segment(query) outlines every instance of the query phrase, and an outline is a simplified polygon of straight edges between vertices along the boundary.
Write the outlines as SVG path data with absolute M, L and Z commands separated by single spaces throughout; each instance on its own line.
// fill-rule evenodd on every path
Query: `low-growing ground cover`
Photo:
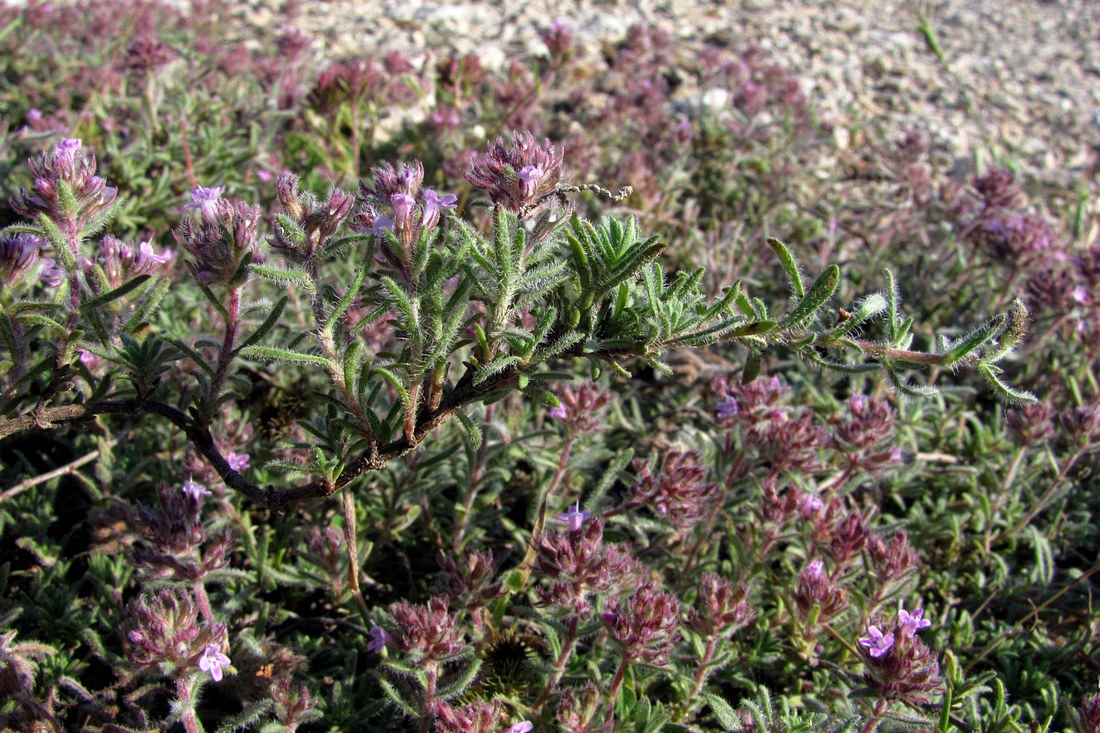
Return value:
M 998 162 L 959 176 L 921 128 L 883 137 L 872 120 L 844 120 L 852 145 L 838 150 L 836 126 L 804 93 L 796 72 L 736 37 L 678 43 L 659 28 L 634 27 L 599 57 L 577 54 L 569 26 L 546 23 L 541 50 L 489 69 L 476 57 L 403 49 L 316 64 L 300 29 L 248 45 L 206 7 L 27 4 L 0 20 L 0 181 L 0 723 L 14 730 L 436 730 L 440 731 L 783 730 L 1100 730 L 1095 478 L 1100 416 L 1094 365 L 1100 312 L 1100 239 L 1089 179 L 1076 191 L 1052 190 Z

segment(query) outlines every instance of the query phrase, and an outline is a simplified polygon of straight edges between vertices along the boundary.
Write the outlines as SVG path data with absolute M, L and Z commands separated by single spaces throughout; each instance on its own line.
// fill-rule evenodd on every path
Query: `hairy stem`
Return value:
M 186 733 L 199 733 L 201 728 L 195 716 L 194 707 L 191 700 L 190 690 L 185 677 L 178 677 L 176 680 L 176 695 L 181 704 L 181 721 L 185 729 Z
M 210 384 L 207 400 L 202 413 L 202 424 L 208 424 L 212 421 L 218 402 L 219 393 L 227 375 L 229 367 L 233 359 L 233 349 L 239 325 L 240 295 L 240 286 L 230 286 L 227 293 L 228 301 L 226 312 L 223 340 L 218 356 L 215 372 Z
M 365 625 L 369 626 L 371 622 L 368 608 L 360 586 L 359 577 L 359 561 L 357 541 L 356 512 L 354 497 L 349 489 L 344 489 L 342 497 L 342 502 L 344 518 L 344 536 L 348 559 L 348 584 Z
M 561 651 L 554 663 L 554 672 L 540 696 L 536 701 L 532 708 L 533 713 L 537 715 L 561 681 L 577 640 L 579 624 L 579 616 L 575 613 L 571 616 L 569 629 L 563 641 Z

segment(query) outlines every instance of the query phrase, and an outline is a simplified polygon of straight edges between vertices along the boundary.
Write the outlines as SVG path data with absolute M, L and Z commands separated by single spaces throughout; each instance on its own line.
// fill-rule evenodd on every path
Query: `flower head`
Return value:
M 542 602 L 584 616 L 590 612 L 589 596 L 597 591 L 614 593 L 631 585 L 644 573 L 644 567 L 632 557 L 626 547 L 619 545 L 604 545 L 602 536 L 603 524 L 599 518 L 591 518 L 578 531 L 560 532 L 551 529 L 538 536 L 536 558 L 532 567 L 533 573 L 547 580 L 549 584 L 536 590 Z
M 409 261 L 411 246 L 423 236 L 438 227 L 442 211 L 452 209 L 457 205 L 457 196 L 453 194 L 441 195 L 433 189 L 421 189 L 425 172 L 422 163 L 415 159 L 396 168 L 387 163 L 375 168 L 373 172 L 374 187 L 361 180 L 359 198 L 364 205 L 352 219 L 352 228 L 360 232 L 371 232 L 379 243 L 381 259 L 395 266 L 406 278 L 411 275 Z M 394 246 L 387 231 L 396 237 L 399 246 Z
M 463 643 L 456 629 L 456 618 L 449 613 L 447 597 L 437 596 L 432 598 L 425 604 L 412 604 L 401 602 L 392 606 L 390 612 L 395 623 L 395 630 L 386 640 L 387 645 L 391 642 L 400 651 L 407 654 L 416 662 L 423 660 L 446 661 L 463 649 Z
M 259 248 L 258 227 L 261 213 L 259 207 L 252 207 L 243 202 L 232 202 L 220 197 L 224 187 L 208 189 L 199 186 L 192 193 L 192 203 L 184 207 L 200 211 L 197 222 L 193 217 L 184 217 L 173 233 L 176 240 L 193 259 L 189 264 L 201 285 L 241 285 L 248 276 L 247 264 L 254 262 L 258 264 L 265 260 Z
M 81 154 L 81 139 L 67 138 L 57 144 L 52 154 L 42 154 L 27 163 L 35 182 L 30 191 L 22 189 L 10 199 L 11 206 L 19 215 L 33 219 L 43 214 L 64 231 L 92 230 L 104 221 L 117 196 L 117 189 L 106 185 L 105 181 L 96 175 L 96 162 L 94 156 Z M 73 261 L 79 259 L 79 252 L 74 248 L 80 237 L 72 237 L 70 254 Z
M 601 617 L 611 636 L 626 659 L 643 659 L 646 663 L 656 666 L 667 664 L 673 645 L 679 637 L 678 631 L 681 603 L 674 595 L 657 590 L 649 583 L 641 586 L 629 600 L 619 602 Z
M 864 680 L 880 696 L 887 699 L 902 699 L 913 704 L 923 704 L 929 701 L 928 694 L 942 685 L 935 653 L 914 634 L 916 630 L 930 624 L 919 609 L 910 614 L 902 608 L 886 633 L 874 625 L 868 627 L 868 636 L 858 641 L 869 651 L 864 659 L 865 673 Z
M 271 246 L 292 262 L 303 263 L 311 260 L 326 250 L 340 225 L 350 214 L 355 203 L 354 195 L 337 188 L 333 189 L 327 199 L 321 200 L 309 192 L 299 192 L 297 175 L 283 174 L 276 180 L 276 195 L 280 204 L 286 213 L 286 217 L 276 217 L 273 223 L 274 235 L 270 241 Z
M 608 391 L 591 382 L 584 382 L 575 389 L 571 386 L 566 386 L 558 396 L 560 404 L 549 411 L 549 416 L 564 423 L 569 430 L 577 432 L 595 432 L 601 425 L 598 413 L 611 401 Z
M 660 464 L 654 469 L 650 468 L 648 461 L 636 460 L 633 465 L 639 477 L 631 492 L 636 500 L 651 506 L 655 513 L 672 524 L 680 532 L 687 533 L 706 519 L 721 496 L 717 483 L 706 482 L 707 474 L 697 453 L 672 450 L 666 453 Z
M 538 198 L 553 191 L 561 180 L 563 153 L 547 140 L 540 146 L 530 132 L 514 132 L 511 146 L 506 146 L 504 139 L 500 138 L 488 148 L 486 155 L 474 162 L 465 177 L 474 187 L 483 190 L 495 204 L 502 205 L 515 214 L 535 203 Z
M 221 624 L 210 626 L 200 621 L 198 606 L 188 592 L 165 588 L 153 595 L 142 595 L 127 606 L 127 618 L 123 626 L 126 650 L 131 662 L 140 667 L 155 667 L 167 674 L 181 674 L 193 669 L 197 662 L 204 671 L 211 671 L 201 666 L 200 658 L 217 654 L 226 639 L 226 628 Z M 217 680 L 221 677 L 221 667 L 229 664 L 229 659 L 225 658 L 224 664 L 219 657 L 212 657 L 218 668 Z
M 44 243 L 41 239 L 31 234 L 23 233 L 15 234 L 5 233 L 0 235 L 0 282 L 10 287 L 22 279 L 38 259 L 39 251 Z
M 867 628 L 868 636 L 860 639 L 858 643 L 868 649 L 868 654 L 872 657 L 877 659 L 882 657 L 893 647 L 895 639 L 895 633 L 891 632 L 884 634 L 876 625 L 872 625 Z
M 540 38 L 546 46 L 552 60 L 559 65 L 567 62 L 573 55 L 574 42 L 572 30 L 563 20 L 556 20 L 551 25 L 549 29 L 540 33 Z
M 220 651 L 219 645 L 215 644 L 209 644 L 198 661 L 198 666 L 201 671 L 209 673 L 214 682 L 220 682 L 223 677 L 223 673 L 222 668 L 230 665 L 231 661 L 225 654 Z
M 688 625 L 709 638 L 719 635 L 728 636 L 738 629 L 751 622 L 756 616 L 756 611 L 747 599 L 748 590 L 744 583 L 735 588 L 726 580 L 714 573 L 707 572 L 702 575 L 696 607 L 689 612 Z
M 157 271 L 159 267 L 172 258 L 169 254 L 158 255 L 149 241 L 142 242 L 135 248 L 108 234 L 101 241 L 96 263 L 100 265 L 109 287 L 113 289 L 138 276 L 151 274 Z M 97 280 L 90 283 L 95 291 L 102 287 Z
M 823 561 L 816 560 L 809 563 L 800 573 L 797 588 L 794 594 L 796 606 L 804 618 L 809 618 L 814 607 L 818 608 L 817 618 L 823 622 L 834 616 L 846 607 L 848 603 L 847 594 L 825 570 Z

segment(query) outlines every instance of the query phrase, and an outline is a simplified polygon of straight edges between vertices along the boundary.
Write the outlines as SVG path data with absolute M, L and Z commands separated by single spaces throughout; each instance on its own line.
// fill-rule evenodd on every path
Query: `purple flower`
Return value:
M 884 655 L 893 647 L 895 638 L 893 631 L 884 635 L 876 625 L 870 625 L 867 630 L 869 636 L 859 639 L 859 644 L 867 648 L 870 656 L 874 658 L 880 658 Z
M 391 640 L 389 634 L 381 627 L 375 625 L 370 628 L 371 641 L 367 645 L 367 650 L 376 653 L 381 654 L 387 643 Z
M 457 196 L 453 194 L 439 195 L 435 190 L 425 188 L 421 193 L 423 201 L 423 207 L 421 219 L 421 225 L 422 229 L 430 230 L 436 227 L 440 219 L 441 211 L 454 209 L 457 205 Z
M 202 497 L 211 495 L 211 492 L 203 485 L 190 479 L 182 485 L 181 490 L 184 494 L 188 494 L 197 501 Z
M 393 218 L 386 214 L 382 214 L 373 218 L 372 232 L 376 237 L 385 238 L 385 231 L 394 231 L 394 222 Z
M 716 410 L 716 415 L 719 421 L 727 420 L 737 416 L 740 410 L 739 402 L 733 396 L 727 396 L 718 403 Z
M 210 188 L 206 188 L 202 186 L 197 186 L 191 193 L 191 203 L 185 205 L 184 209 L 197 209 L 204 220 L 211 220 L 217 212 L 218 208 L 218 203 L 225 189 L 224 185 Z
M 823 571 L 823 560 L 815 560 L 806 567 L 804 571 L 807 577 L 815 581 L 817 581 L 821 579 Z
M 570 532 L 579 532 L 583 527 L 585 522 L 592 517 L 592 512 L 588 510 L 583 511 L 579 510 L 579 501 L 565 513 L 559 514 L 557 518 L 560 521 L 568 524 Z
M 38 278 L 51 287 L 57 287 L 63 282 L 65 275 L 64 269 L 52 258 L 45 257 L 41 259 L 38 271 Z
M 390 200 L 394 214 L 393 218 L 394 224 L 394 228 L 399 231 L 406 231 L 411 229 L 413 211 L 415 204 L 415 200 L 413 196 L 405 193 L 398 192 L 391 195 Z
M 533 723 L 526 721 L 522 721 L 513 725 L 504 731 L 504 733 L 529 733 L 534 728 Z
M 824 507 L 824 502 L 814 494 L 806 493 L 799 503 L 798 508 L 805 515 L 810 515 Z
M 549 412 L 550 417 L 559 420 L 564 420 L 568 417 L 568 413 L 564 405 L 559 405 L 559 406 L 552 408 Z
M 82 146 L 82 139 L 74 138 L 67 138 L 60 141 L 56 146 L 54 152 L 55 159 L 59 162 L 64 161 L 71 165 L 75 164 L 75 158 Z
M 220 682 L 223 677 L 223 673 L 222 668 L 230 665 L 231 661 L 225 654 L 221 653 L 219 645 L 211 644 L 206 647 L 204 654 L 199 658 L 198 665 L 199 669 L 204 672 L 208 672 L 214 682 Z
M 523 185 L 522 189 L 524 197 L 532 197 L 536 194 L 539 181 L 544 173 L 543 169 L 534 165 L 526 165 L 518 171 L 517 176 Z
M 919 630 L 931 626 L 931 621 L 923 618 L 923 609 L 917 609 L 911 614 L 903 608 L 898 611 L 898 618 L 901 626 L 906 629 L 913 635 Z
M 427 188 L 422 191 L 425 209 L 430 208 L 440 210 L 449 210 L 454 209 L 457 205 L 457 195 L 452 193 L 441 196 L 433 189 Z
M 89 351 L 83 350 L 78 350 L 79 358 L 78 356 L 79 361 L 89 369 L 95 369 L 100 364 L 101 360 L 97 355 Z
M 172 252 L 157 256 L 150 241 L 144 241 L 139 244 L 139 251 L 140 255 L 145 257 L 157 264 L 163 264 L 172 259 Z
M 232 470 L 239 472 L 248 467 L 250 462 L 250 457 L 246 454 L 238 454 L 232 451 L 226 456 L 226 460 Z

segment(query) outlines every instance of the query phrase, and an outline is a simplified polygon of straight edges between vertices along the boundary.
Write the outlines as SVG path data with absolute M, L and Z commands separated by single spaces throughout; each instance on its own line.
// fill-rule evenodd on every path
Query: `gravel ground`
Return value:
M 1073 189 L 1084 178 L 1096 183 L 1100 146 L 1100 0 L 831 0 L 791 2 L 781 0 L 594 2 L 587 0 L 428 3 L 421 0 L 382 2 L 358 0 L 297 1 L 259 0 L 241 6 L 237 17 L 252 29 L 270 31 L 290 20 L 316 39 L 313 51 L 322 59 L 355 56 L 397 47 L 409 54 L 476 51 L 487 66 L 501 65 L 512 55 L 541 52 L 537 31 L 560 19 L 572 27 L 582 53 L 598 53 L 603 45 L 621 38 L 632 23 L 658 24 L 687 43 L 711 34 L 729 38 L 735 45 L 756 42 L 795 69 L 827 118 L 839 123 L 842 148 L 848 130 L 868 125 L 890 140 L 912 125 L 928 130 L 937 146 L 964 161 L 978 154 L 1012 163 L 1048 183 Z M 938 42 L 942 56 L 936 56 L 922 31 L 922 20 Z

